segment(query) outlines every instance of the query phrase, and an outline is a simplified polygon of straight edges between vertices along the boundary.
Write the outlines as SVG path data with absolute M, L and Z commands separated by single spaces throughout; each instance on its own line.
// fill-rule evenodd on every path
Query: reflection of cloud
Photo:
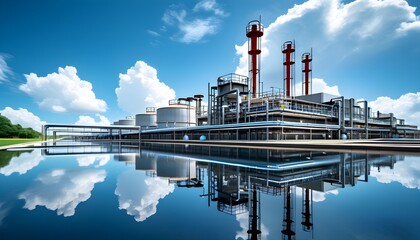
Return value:
M 39 151 L 33 151 L 29 153 L 28 152 L 22 153 L 20 156 L 12 158 L 9 164 L 6 166 L 0 169 L 0 173 L 6 176 L 8 176 L 14 173 L 24 174 L 28 171 L 37 166 L 44 157 L 41 156 L 41 152 Z
M 20 194 L 18 198 L 26 201 L 24 208 L 31 210 L 35 209 L 38 205 L 43 206 L 50 210 L 57 210 L 57 215 L 71 216 L 75 214 L 75 209 L 79 203 L 88 200 L 94 187 L 95 183 L 103 182 L 106 176 L 106 172 L 103 170 L 90 169 L 74 170 L 56 169 L 40 175 L 32 186 L 24 192 Z
M 247 232 L 249 228 L 249 212 L 245 212 L 247 213 L 244 213 L 236 215 L 236 220 L 238 221 L 241 228 L 241 230 L 237 232 L 236 233 L 235 239 L 238 240 L 243 240 L 248 239 L 248 234 Z M 268 228 L 262 223 L 261 224 L 261 239 L 267 239 L 269 232 Z
M 408 188 L 413 188 L 420 189 L 420 163 L 418 158 L 414 157 L 406 157 L 404 161 L 400 161 L 394 164 L 394 169 L 387 168 L 380 168 L 380 172 L 375 168 L 371 167 L 370 175 L 376 178 L 378 182 L 384 183 L 399 182 L 404 186 Z
M 119 176 L 115 193 L 119 198 L 119 208 L 127 210 L 128 215 L 134 216 L 135 220 L 139 222 L 146 220 L 149 217 L 155 214 L 157 210 L 157 205 L 160 199 L 162 199 L 174 191 L 174 185 L 170 185 L 167 180 L 157 177 L 144 179 L 144 173 L 136 171 L 126 172 Z
M 327 195 L 331 195 L 330 194 L 334 195 L 338 195 L 339 193 L 337 189 L 332 190 L 327 192 L 324 192 L 312 191 L 313 197 L 313 201 L 316 202 L 321 202 L 325 200 Z
M 329 191 L 324 192 L 316 191 L 317 190 L 312 190 L 312 198 L 314 202 L 321 202 L 325 200 L 326 200 L 326 196 L 331 194 L 332 195 L 337 195 L 339 194 L 338 189 L 334 189 Z M 302 188 L 298 187 L 296 189 L 296 196 L 298 197 L 302 197 Z
M 4 206 L 5 204 L 4 202 L 0 202 L 0 226 L 2 226 L 4 218 L 7 216 L 9 210 L 10 209 Z
M 95 162 L 99 162 L 94 166 L 97 167 L 103 166 L 105 165 L 109 162 L 110 158 L 110 155 L 105 155 L 103 156 L 81 156 L 77 157 L 77 161 L 80 167 L 81 166 L 89 166 L 95 164 Z

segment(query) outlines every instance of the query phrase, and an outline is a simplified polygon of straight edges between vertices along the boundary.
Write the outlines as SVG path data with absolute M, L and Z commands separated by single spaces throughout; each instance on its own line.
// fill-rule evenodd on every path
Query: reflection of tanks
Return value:
M 156 154 L 148 152 L 142 151 L 141 150 L 140 154 L 136 155 L 136 163 L 135 161 L 136 167 L 135 165 L 136 170 L 141 170 L 146 171 L 146 174 L 153 177 L 156 176 L 157 162 L 158 157 Z
M 139 155 L 136 156 L 135 160 L 136 166 L 136 170 L 143 170 L 149 173 L 153 176 L 156 176 L 169 179 L 172 182 L 177 182 L 179 186 L 183 186 L 183 184 L 193 184 L 202 187 L 201 178 L 199 175 L 197 179 L 197 171 L 196 162 L 187 158 L 177 157 L 169 155 L 165 155 L 145 150 L 141 150 Z
M 121 162 L 130 163 L 130 164 L 135 163 L 136 155 L 134 154 L 118 154 L 114 155 L 114 160 L 117 161 Z
M 196 178 L 196 176 L 195 161 L 192 161 L 178 158 L 174 157 L 173 158 L 167 157 L 159 157 L 158 161 L 157 162 L 157 176 L 161 177 L 168 178 L 171 180 L 185 180 L 191 178 Z

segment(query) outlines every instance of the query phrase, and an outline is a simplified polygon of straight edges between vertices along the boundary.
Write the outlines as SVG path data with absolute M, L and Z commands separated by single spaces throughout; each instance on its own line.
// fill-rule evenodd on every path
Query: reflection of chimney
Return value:
M 303 221 L 301 222 L 304 231 L 311 231 L 312 229 L 313 224 L 312 221 L 312 216 L 311 212 L 312 208 L 312 190 L 311 190 L 307 188 L 302 190 L 304 191 L 304 192 L 302 200 L 303 204 L 302 209 L 302 215 Z
M 251 209 L 249 217 L 249 230 L 247 231 L 249 240 L 255 240 L 260 239 L 260 237 L 261 231 L 259 230 L 260 226 L 260 221 L 259 214 L 260 210 L 259 207 L 260 207 L 258 199 L 259 194 L 258 194 L 256 190 L 256 186 L 254 184 L 250 201 L 251 203 Z
M 283 229 L 282 231 L 281 231 L 284 236 L 282 237 L 287 237 L 288 240 L 294 239 L 295 235 L 294 226 L 294 222 L 292 218 L 293 214 L 292 213 L 292 195 L 291 188 L 292 187 L 288 186 L 285 189 L 284 210 Z

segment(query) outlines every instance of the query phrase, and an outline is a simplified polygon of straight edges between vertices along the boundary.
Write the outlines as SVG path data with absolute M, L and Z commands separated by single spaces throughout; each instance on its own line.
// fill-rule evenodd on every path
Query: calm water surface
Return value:
M 420 156 L 349 152 L 345 153 L 313 152 L 259 149 L 246 149 L 196 146 L 152 145 L 139 147 L 120 144 L 100 145 L 62 142 L 48 148 L 11 151 L 0 151 L 0 239 L 240 239 L 420 239 Z

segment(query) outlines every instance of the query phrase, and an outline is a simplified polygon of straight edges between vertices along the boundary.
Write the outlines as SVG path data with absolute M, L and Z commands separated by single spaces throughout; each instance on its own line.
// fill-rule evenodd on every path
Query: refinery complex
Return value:
M 260 67 L 261 39 L 264 34 L 264 28 L 260 21 L 255 20 L 248 23 L 246 27 L 246 37 L 248 38 L 249 70 L 248 76 L 231 73 L 218 77 L 215 84 L 208 83 L 207 104 L 203 104 L 205 96 L 200 94 L 189 97 L 170 100 L 167 106 L 158 108 L 150 107 L 143 113 L 112 123 L 115 127 L 127 126 L 127 131 L 118 130 L 119 138 L 163 139 L 172 140 L 299 140 L 322 139 L 361 139 L 384 138 L 420 138 L 420 132 L 416 126 L 406 124 L 404 119 L 400 119 L 392 113 L 373 112 L 370 108 L 367 101 L 355 101 L 355 99 L 320 92 L 312 93 L 312 49 L 305 53 L 298 60 L 295 56 L 295 45 L 294 41 L 288 41 L 283 44 L 281 49 L 283 54 L 283 89 L 275 88 L 265 91 L 260 87 Z M 295 90 L 296 71 L 302 78 L 302 95 L 296 97 Z M 97 135 L 96 137 L 112 137 L 115 132 L 110 127 L 107 133 Z M 301 61 L 301 69 L 297 70 L 296 61 Z

